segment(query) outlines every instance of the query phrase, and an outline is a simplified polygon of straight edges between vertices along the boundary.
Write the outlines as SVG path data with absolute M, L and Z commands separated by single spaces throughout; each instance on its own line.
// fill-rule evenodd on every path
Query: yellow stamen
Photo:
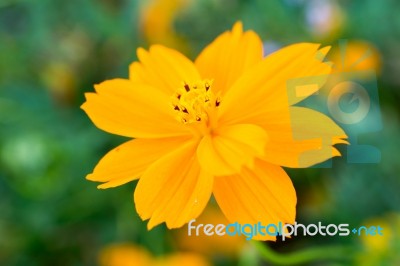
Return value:
M 211 89 L 212 84 L 212 80 L 202 80 L 194 82 L 184 82 L 172 98 L 173 107 L 177 114 L 176 118 L 181 122 L 185 124 L 200 123 L 204 122 L 208 123 L 210 119 L 210 115 L 213 111 L 213 109 L 220 105 L 220 100 L 216 98 L 214 94 Z

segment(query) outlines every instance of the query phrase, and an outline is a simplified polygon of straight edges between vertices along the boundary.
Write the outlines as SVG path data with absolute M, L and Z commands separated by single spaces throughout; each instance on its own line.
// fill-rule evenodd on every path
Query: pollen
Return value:
M 173 108 L 176 113 L 176 118 L 181 122 L 185 124 L 190 123 L 195 123 L 206 122 L 209 120 L 209 116 L 213 109 L 220 105 L 220 99 L 216 97 L 212 91 L 212 80 L 201 80 L 194 82 L 183 82 L 180 88 L 178 88 L 172 99 Z

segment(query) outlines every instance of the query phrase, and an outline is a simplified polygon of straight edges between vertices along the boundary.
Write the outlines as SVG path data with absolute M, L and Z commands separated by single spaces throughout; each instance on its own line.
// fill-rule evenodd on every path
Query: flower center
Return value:
M 220 102 L 219 98 L 215 96 L 211 89 L 212 85 L 212 80 L 199 80 L 199 81 L 188 83 L 190 82 L 184 82 L 182 86 L 177 90 L 175 94 L 172 98 L 173 107 L 176 112 L 176 118 L 181 122 L 185 124 L 190 124 L 195 123 L 206 122 L 206 123 L 210 120 L 210 116 L 213 111 L 213 109 L 219 106 Z

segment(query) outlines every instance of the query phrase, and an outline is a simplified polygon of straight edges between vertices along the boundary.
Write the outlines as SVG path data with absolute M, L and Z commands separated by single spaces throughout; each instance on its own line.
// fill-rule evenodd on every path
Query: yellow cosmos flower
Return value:
M 231 32 L 225 32 L 203 50 L 194 63 L 178 52 L 159 45 L 151 46 L 149 51 L 139 48 L 137 52 L 139 61 L 131 64 L 129 79 L 112 79 L 95 86 L 96 93 L 86 93 L 86 101 L 82 107 L 97 127 L 110 133 L 135 138 L 119 146 L 104 156 L 87 179 L 104 183 L 98 188 L 108 188 L 118 186 L 139 178 L 134 195 L 136 210 L 143 220 L 149 219 L 148 229 L 165 222 L 168 228 L 178 228 L 201 214 L 212 194 L 229 222 L 250 223 L 293 223 L 295 219 L 296 195 L 292 182 L 281 166 L 294 167 L 307 167 L 340 154 L 332 145 L 344 142 L 345 133 L 327 116 L 307 108 L 292 106 L 315 91 L 305 90 L 299 98 L 289 99 L 286 89 L 286 82 L 290 79 L 311 76 L 327 76 L 332 68 L 321 60 L 321 56 L 326 54 L 330 48 L 319 49 L 319 44 L 302 43 L 288 46 L 263 59 L 262 42 L 256 33 L 249 31 L 243 32 L 242 23 L 236 23 Z

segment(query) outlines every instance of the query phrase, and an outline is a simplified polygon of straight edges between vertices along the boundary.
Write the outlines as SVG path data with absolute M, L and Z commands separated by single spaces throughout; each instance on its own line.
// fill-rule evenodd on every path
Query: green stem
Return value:
M 353 249 L 349 247 L 341 246 L 334 246 L 316 247 L 287 254 L 285 253 L 279 253 L 273 250 L 267 245 L 262 242 L 258 241 L 252 241 L 252 243 L 255 248 L 259 253 L 264 260 L 272 263 L 278 265 L 296 265 L 306 263 L 313 261 L 322 260 L 338 260 L 349 259 L 351 254 L 353 253 Z

